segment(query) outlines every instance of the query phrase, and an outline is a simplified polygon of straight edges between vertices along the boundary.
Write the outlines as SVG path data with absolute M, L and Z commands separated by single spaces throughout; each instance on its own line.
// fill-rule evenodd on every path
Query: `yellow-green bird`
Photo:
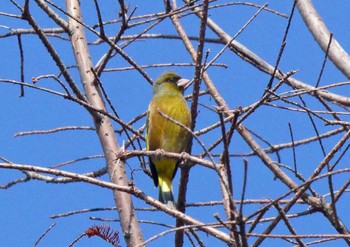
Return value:
M 147 123 L 146 146 L 147 150 L 154 150 L 161 149 L 168 152 L 173 152 L 180 153 L 184 151 L 188 143 L 190 133 L 184 128 L 172 120 L 174 120 L 189 128 L 191 127 L 191 114 L 183 95 L 185 89 L 189 84 L 190 80 L 182 79 L 176 72 L 167 71 L 158 77 L 153 86 L 153 97 L 149 105 L 147 117 Z M 177 171 L 178 161 L 170 158 L 162 158 L 150 157 L 150 166 L 153 179 L 155 186 L 159 186 L 159 200 L 170 207 L 175 207 L 174 197 L 172 191 L 172 181 Z

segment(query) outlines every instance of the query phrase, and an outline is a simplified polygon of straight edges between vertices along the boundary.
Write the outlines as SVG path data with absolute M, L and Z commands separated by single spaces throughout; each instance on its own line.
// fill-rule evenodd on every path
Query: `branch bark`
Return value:
M 83 84 L 87 100 L 96 108 L 106 111 L 106 108 L 93 74 L 91 70 L 93 66 L 89 53 L 83 26 L 81 24 L 81 14 L 79 0 L 66 0 L 67 11 L 70 17 L 68 19 L 72 45 L 76 61 L 78 66 L 82 84 Z M 111 182 L 117 185 L 123 186 L 127 186 L 127 180 L 124 162 L 120 159 L 116 159 L 115 153 L 120 151 L 110 119 L 106 116 L 90 110 L 90 112 L 93 118 L 94 124 L 106 158 L 107 167 Z M 117 205 L 120 222 L 125 240 L 128 246 L 133 246 L 140 245 L 144 242 L 140 227 L 137 220 L 136 215 L 130 194 L 114 189 L 114 199 Z
M 330 32 L 310 0 L 297 0 L 297 7 L 306 25 L 319 45 L 326 54 L 327 48 L 331 38 L 331 32 Z M 331 60 L 338 69 L 350 80 L 350 58 L 349 54 L 345 51 L 335 38 L 333 37 L 329 48 L 328 55 Z

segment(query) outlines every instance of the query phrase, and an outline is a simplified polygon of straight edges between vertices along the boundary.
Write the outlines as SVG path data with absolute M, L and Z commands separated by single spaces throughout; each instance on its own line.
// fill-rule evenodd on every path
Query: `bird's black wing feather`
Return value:
M 152 161 L 150 157 L 149 160 L 150 168 L 152 176 L 154 183 L 155 186 L 158 187 L 158 175 L 155 165 Z

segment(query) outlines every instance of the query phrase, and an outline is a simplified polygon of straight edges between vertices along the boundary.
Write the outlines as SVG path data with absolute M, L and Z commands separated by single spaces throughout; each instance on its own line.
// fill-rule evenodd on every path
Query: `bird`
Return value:
M 190 111 L 183 95 L 185 90 L 190 84 L 189 80 L 181 78 L 176 72 L 170 71 L 166 71 L 158 77 L 153 86 L 153 95 L 148 108 L 146 124 L 146 150 L 150 151 L 161 150 L 168 152 L 180 153 L 184 151 L 187 146 L 190 137 L 190 133 L 185 127 L 190 128 L 192 120 Z M 149 163 L 154 185 L 159 188 L 159 193 L 158 200 L 172 208 L 176 208 L 172 188 L 172 181 L 176 173 L 180 161 L 170 158 L 155 156 L 149 157 Z

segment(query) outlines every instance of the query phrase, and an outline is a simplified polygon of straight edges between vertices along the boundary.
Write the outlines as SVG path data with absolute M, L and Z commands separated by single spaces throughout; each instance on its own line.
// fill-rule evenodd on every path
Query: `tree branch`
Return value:
M 296 0 L 297 7 L 306 25 L 321 48 L 326 54 L 329 41 L 332 35 L 319 15 L 310 0 Z M 350 58 L 349 54 L 345 51 L 335 38 L 333 37 L 329 48 L 328 55 L 331 60 L 338 69 L 350 80 Z
M 93 67 L 85 37 L 84 28 L 81 24 L 81 19 L 80 4 L 78 0 L 66 0 L 67 10 L 70 16 L 68 20 L 71 36 L 72 45 L 75 57 L 79 70 L 81 81 L 84 87 L 87 100 L 95 107 L 104 111 L 106 111 L 105 105 L 91 69 Z M 117 185 L 124 186 L 128 184 L 126 175 L 124 162 L 119 159 L 115 159 L 115 152 L 119 152 L 120 148 L 115 137 L 111 121 L 107 116 L 94 113 L 92 113 L 94 124 L 106 158 L 107 167 L 111 182 Z M 135 246 L 142 243 L 143 239 L 140 227 L 137 220 L 136 215 L 130 194 L 122 192 L 118 190 L 114 190 L 114 199 L 118 208 L 118 212 L 125 240 L 128 246 Z

